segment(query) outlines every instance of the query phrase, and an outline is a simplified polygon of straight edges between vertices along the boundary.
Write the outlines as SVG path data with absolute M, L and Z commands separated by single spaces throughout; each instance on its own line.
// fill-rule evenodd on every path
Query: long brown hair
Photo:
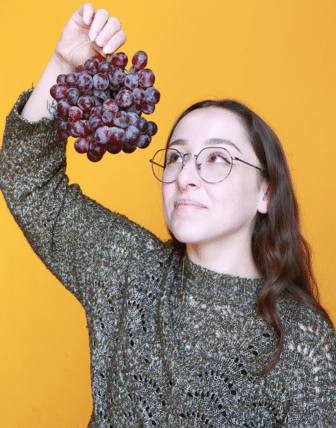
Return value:
M 243 104 L 234 100 L 206 100 L 192 105 L 182 113 L 173 126 L 167 141 L 167 147 L 178 123 L 189 113 L 197 109 L 211 107 L 218 107 L 235 113 L 245 127 L 254 150 L 265 172 L 262 173 L 269 183 L 270 189 L 268 213 L 264 214 L 258 213 L 252 237 L 252 250 L 255 264 L 265 280 L 265 284 L 260 293 L 257 303 L 258 314 L 273 328 L 278 338 L 272 361 L 259 375 L 269 372 L 277 363 L 282 351 L 284 335 L 281 319 L 276 304 L 280 295 L 287 295 L 301 304 L 317 309 L 328 322 L 334 326 L 328 314 L 319 302 L 319 296 L 317 284 L 312 270 L 310 247 L 302 235 L 300 226 L 298 205 L 285 155 L 280 141 L 269 125 L 255 113 Z M 179 243 L 171 233 L 173 243 L 179 246 L 181 250 L 185 249 L 185 244 Z

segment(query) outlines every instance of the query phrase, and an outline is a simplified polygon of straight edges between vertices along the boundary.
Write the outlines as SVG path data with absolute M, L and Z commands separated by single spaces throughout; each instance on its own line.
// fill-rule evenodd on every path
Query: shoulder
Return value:
M 304 412 L 307 425 L 301 426 L 318 426 L 321 421 L 327 426 L 332 426 L 335 417 L 336 401 L 336 335 L 331 325 L 318 310 L 286 299 L 280 299 L 279 308 L 284 325 L 284 339 L 282 352 L 277 367 L 285 381 L 288 398 L 292 402 L 288 417 L 288 426 L 294 426 L 298 416 Z
M 143 255 L 151 253 L 156 253 L 158 254 L 163 253 L 168 254 L 175 250 L 169 242 L 163 241 L 152 232 L 141 225 L 127 218 L 124 214 L 112 213 L 113 223 L 113 229 L 114 241 L 117 236 L 120 241 L 126 243 L 133 254 L 135 252 Z M 109 216 L 109 211 L 107 208 L 106 212 Z
M 318 342 L 323 343 L 328 339 L 335 347 L 336 335 L 332 326 L 318 309 L 307 305 L 298 303 L 289 298 L 281 298 L 279 301 L 279 310 L 284 326 L 284 330 L 290 335 L 301 337 L 306 337 L 315 338 Z
M 326 362 L 332 362 L 334 372 L 336 372 L 336 335 L 334 329 L 317 308 L 313 308 L 305 306 L 300 306 L 299 309 L 297 318 L 294 323 L 291 330 L 291 336 L 297 340 L 297 346 L 302 349 L 310 347 L 316 353 Z M 294 342 L 292 346 L 296 346 Z
M 319 373 L 321 376 L 325 376 L 328 382 L 336 380 L 336 335 L 334 329 L 317 308 L 310 307 L 302 304 L 301 305 L 286 298 L 280 300 L 279 307 L 284 328 L 284 354 L 290 359 L 294 366 L 304 368 L 307 374 L 311 375 Z
M 299 339 L 303 339 L 316 342 L 316 344 L 323 344 L 329 341 L 331 346 L 335 349 L 336 343 L 336 335 L 332 326 L 318 309 L 304 304 L 300 304 L 289 297 L 281 297 L 278 303 L 278 307 L 283 325 L 285 336 Z

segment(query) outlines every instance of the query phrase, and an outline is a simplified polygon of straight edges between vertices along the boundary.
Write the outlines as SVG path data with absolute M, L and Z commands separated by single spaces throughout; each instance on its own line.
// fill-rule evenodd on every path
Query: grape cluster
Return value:
M 154 73 L 146 67 L 148 60 L 147 54 L 143 51 L 137 51 L 132 58 L 132 66 L 127 70 L 128 57 L 125 53 L 119 52 L 105 59 L 101 56 L 97 55 L 74 69 L 72 73 L 59 75 L 56 84 L 51 87 L 50 91 L 51 95 L 57 102 L 57 107 L 53 115 L 57 121 L 57 132 L 60 137 L 66 139 L 71 136 L 76 138 L 74 145 L 77 152 L 86 153 L 89 160 L 95 162 L 100 161 L 106 152 L 114 154 L 121 152 L 133 153 L 137 147 L 142 148 L 148 147 L 157 131 L 157 125 L 152 121 L 147 121 L 141 114 L 152 114 L 160 98 L 160 92 L 153 86 L 155 79 Z

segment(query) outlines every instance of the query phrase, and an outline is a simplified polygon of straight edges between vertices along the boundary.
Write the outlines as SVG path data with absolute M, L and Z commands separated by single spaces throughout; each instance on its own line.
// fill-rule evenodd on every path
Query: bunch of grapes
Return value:
M 157 131 L 157 125 L 152 121 L 147 121 L 141 114 L 152 114 L 160 98 L 160 92 L 153 86 L 155 79 L 154 73 L 146 67 L 148 60 L 147 54 L 142 51 L 137 51 L 132 58 L 132 65 L 127 72 L 126 66 L 129 61 L 125 53 L 119 52 L 105 58 L 99 55 L 87 60 L 84 64 L 75 68 L 72 73 L 59 75 L 56 83 L 50 90 L 51 95 L 57 102 L 57 106 L 54 116 L 57 121 L 57 132 L 60 137 L 66 139 L 71 136 L 76 138 L 74 145 L 77 152 L 86 153 L 89 160 L 95 162 L 100 161 L 106 152 L 117 154 L 122 150 L 127 153 L 133 153 L 137 147 L 142 148 L 148 147 Z

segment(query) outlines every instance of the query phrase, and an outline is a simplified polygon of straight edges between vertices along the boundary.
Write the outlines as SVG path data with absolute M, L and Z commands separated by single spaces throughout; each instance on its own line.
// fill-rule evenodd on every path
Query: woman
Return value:
M 35 89 L 22 94 L 8 118 L 1 154 L 1 188 L 9 208 L 34 250 L 54 274 L 79 300 L 86 311 L 90 340 L 92 389 L 94 408 L 89 427 L 331 427 L 336 417 L 335 379 L 336 375 L 335 336 L 330 320 L 315 298 L 308 248 L 300 233 L 296 203 L 285 159 L 280 144 L 271 129 L 249 109 L 233 101 L 207 102 L 194 105 L 184 113 L 173 127 L 161 165 L 160 153 L 152 159 L 153 171 L 162 184 L 164 216 L 174 240 L 165 244 L 148 231 L 82 195 L 78 185 L 69 186 L 65 171 L 65 141 L 57 137 L 55 124 L 48 110 L 51 100 L 49 90 L 59 74 L 66 73 L 96 53 L 91 40 L 103 54 L 114 52 L 126 39 L 119 22 L 104 10 L 94 10 L 92 5 L 86 4 L 76 11 L 66 26 L 52 58 Z

